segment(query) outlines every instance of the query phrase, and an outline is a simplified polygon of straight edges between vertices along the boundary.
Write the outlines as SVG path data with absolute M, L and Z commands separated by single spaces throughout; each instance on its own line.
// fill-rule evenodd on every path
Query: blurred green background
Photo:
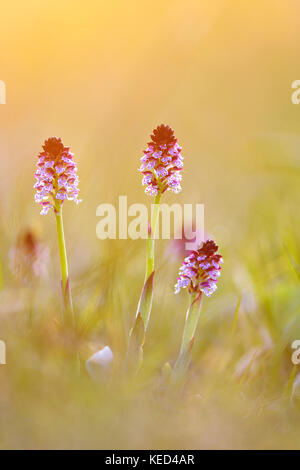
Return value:
M 0 431 L 0 445 L 4 448 L 84 447 L 115 448 L 299 448 L 299 406 L 294 379 L 299 371 L 291 364 L 291 341 L 300 338 L 299 308 L 300 250 L 299 245 L 300 107 L 291 103 L 292 82 L 300 78 L 299 49 L 300 6 L 296 0 L 278 1 L 215 0 L 206 4 L 197 0 L 133 1 L 26 1 L 13 1 L 1 7 L 0 30 L 1 58 L 0 79 L 6 83 L 8 104 L 0 106 L 0 199 L 1 247 L 0 338 L 7 342 L 8 364 L 0 367 L 0 406 L 4 419 Z M 184 294 L 174 297 L 173 288 L 181 258 L 168 257 L 168 241 L 156 243 L 156 288 L 150 328 L 145 349 L 145 370 L 136 381 L 121 382 L 119 370 L 143 281 L 145 262 L 145 241 L 96 239 L 96 207 L 103 202 L 116 203 L 119 195 L 128 195 L 128 203 L 151 203 L 152 199 L 144 194 L 137 168 L 152 129 L 162 122 L 173 127 L 184 154 L 183 191 L 178 195 L 166 195 L 163 202 L 205 203 L 205 231 L 217 241 L 225 260 L 217 293 L 205 301 L 195 346 L 191 376 L 184 399 L 179 403 L 167 399 L 158 385 L 162 363 L 177 357 L 188 298 Z M 59 264 L 54 216 L 40 217 L 33 190 L 35 165 L 44 139 L 56 134 L 72 149 L 79 166 L 81 205 L 64 204 L 65 228 L 75 309 L 82 328 L 80 338 L 71 337 L 59 327 Z M 21 233 L 29 227 L 48 248 L 51 255 L 48 277 L 28 285 L 16 279 L 9 268 L 8 253 Z M 79 380 L 72 368 L 72 352 L 80 349 L 83 360 L 107 343 L 119 359 L 111 385 L 94 385 L 86 374 Z M 234 336 L 230 334 L 239 301 Z M 28 325 L 29 311 L 34 317 L 33 324 Z

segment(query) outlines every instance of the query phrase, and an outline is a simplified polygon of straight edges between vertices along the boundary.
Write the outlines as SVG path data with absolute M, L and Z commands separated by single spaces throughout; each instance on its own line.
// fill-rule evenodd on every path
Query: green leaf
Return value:
M 136 320 L 140 314 L 142 318 L 145 326 L 145 331 L 147 328 L 150 316 L 152 306 L 153 292 L 153 287 L 154 275 L 155 271 L 153 271 L 148 278 L 145 283 L 142 291 L 137 310 L 136 318 Z

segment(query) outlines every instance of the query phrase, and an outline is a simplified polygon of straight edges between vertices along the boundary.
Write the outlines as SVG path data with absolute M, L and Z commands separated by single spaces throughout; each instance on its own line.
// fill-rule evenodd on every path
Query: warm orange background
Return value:
M 65 215 L 74 246 L 80 247 L 86 239 L 90 242 L 81 255 L 81 263 L 89 263 L 89 254 L 101 251 L 104 245 L 95 238 L 96 206 L 102 202 L 114 202 L 120 194 L 127 194 L 130 202 L 151 202 L 144 194 L 137 168 L 142 151 L 154 126 L 162 122 L 167 123 L 175 129 L 185 157 L 183 192 L 175 199 L 180 202 L 205 202 L 207 228 L 223 245 L 233 242 L 247 215 L 246 205 L 259 188 L 274 184 L 276 191 L 284 193 L 287 183 L 273 179 L 275 174 L 264 168 L 279 158 L 279 168 L 287 164 L 287 158 L 297 154 L 300 108 L 291 103 L 291 82 L 300 77 L 299 54 L 299 3 L 295 1 L 168 1 L 35 1 L 2 3 L 0 33 L 1 55 L 0 79 L 7 83 L 7 104 L 0 107 L 1 209 L 8 245 L 23 225 L 39 226 L 44 238 L 51 235 L 56 243 L 52 216 L 41 219 L 38 206 L 33 202 L 34 165 L 43 140 L 52 135 L 60 136 L 76 155 L 81 179 L 80 189 L 83 202 L 77 210 L 70 203 Z
M 0 448 L 196 449 L 201 448 L 300 448 L 300 375 L 291 363 L 291 343 L 300 337 L 299 307 L 300 251 L 299 187 L 300 151 L 300 105 L 291 104 L 292 82 L 300 78 L 300 0 L 18 0 L 9 0 L 0 4 L 0 78 L 7 86 L 7 105 L 0 105 L 0 337 L 7 342 L 7 365 L 0 366 Z M 186 392 L 173 402 L 162 379 L 165 361 L 174 364 L 179 350 L 188 299 L 186 291 L 174 296 L 174 286 L 183 255 L 177 259 L 166 240 L 156 242 L 154 301 L 145 346 L 144 363 L 141 378 L 123 377 L 125 352 L 145 274 L 145 240 L 101 240 L 96 239 L 96 207 L 101 203 L 115 203 L 120 195 L 128 195 L 128 203 L 149 203 L 154 200 L 144 194 L 138 163 L 153 128 L 162 122 L 173 127 L 184 154 L 183 191 L 179 195 L 165 194 L 162 202 L 205 203 L 206 232 L 216 240 L 225 259 L 216 294 L 204 299 Z M 81 341 L 61 324 L 60 272 L 54 214 L 39 216 L 40 206 L 34 202 L 34 175 L 37 156 L 46 137 L 59 135 L 74 153 L 79 166 L 81 205 L 64 202 L 64 220 L 75 316 Z M 34 230 L 51 253 L 48 278 L 28 283 L 15 277 L 8 267 L 8 253 L 25 226 Z M 109 345 L 117 358 L 112 386 L 95 386 L 84 372 L 84 360 L 103 346 Z M 73 363 L 79 352 L 82 365 L 81 378 Z M 298 405 L 290 404 L 294 376 Z

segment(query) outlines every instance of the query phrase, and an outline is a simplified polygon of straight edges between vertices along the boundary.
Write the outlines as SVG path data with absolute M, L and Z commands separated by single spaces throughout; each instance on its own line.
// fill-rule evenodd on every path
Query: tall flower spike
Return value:
M 35 200 L 42 205 L 42 209 L 41 214 L 45 216 L 52 207 L 56 218 L 58 242 L 61 270 L 61 284 L 64 306 L 64 316 L 65 320 L 73 322 L 74 316 L 68 270 L 67 254 L 65 240 L 63 223 L 62 208 L 63 202 L 67 199 L 79 204 L 78 195 L 79 191 L 78 186 L 77 166 L 73 159 L 73 155 L 70 151 L 70 148 L 64 146 L 61 139 L 56 137 L 51 137 L 43 144 L 43 152 L 39 153 L 36 175 L 37 182 L 34 186 L 37 192 L 35 196 Z
M 179 270 L 179 277 L 177 278 L 177 282 L 175 286 L 175 293 L 179 292 L 181 288 L 187 288 L 191 294 L 200 294 L 202 291 L 206 296 L 210 296 L 217 288 L 217 282 L 220 275 L 221 267 L 220 265 L 223 263 L 223 259 L 221 255 L 217 254 L 218 248 L 214 241 L 208 240 L 197 250 L 191 252 L 189 256 L 185 258 L 182 265 Z
M 159 214 L 160 202 L 163 193 L 169 190 L 178 193 L 181 189 L 181 170 L 183 166 L 183 158 L 181 155 L 181 148 L 178 144 L 173 130 L 167 125 L 162 124 L 154 130 L 143 157 L 141 159 L 141 166 L 139 170 L 143 175 L 143 179 L 142 183 L 146 186 L 145 192 L 155 197 L 154 205 L 149 226 L 147 242 L 146 269 L 145 281 L 138 305 L 134 325 L 130 333 L 130 338 L 128 352 L 128 357 L 133 356 L 138 356 L 138 368 L 142 362 L 144 341 L 149 322 L 152 306 L 154 279 L 154 248 L 156 231 Z
M 49 209 L 53 208 L 56 212 L 66 199 L 73 200 L 77 205 L 80 201 L 77 196 L 79 192 L 78 185 L 79 179 L 77 175 L 77 166 L 73 159 L 73 155 L 70 151 L 70 148 L 64 146 L 61 139 L 56 137 L 51 137 L 43 144 L 43 150 L 38 157 L 37 169 L 35 176 L 37 181 L 34 187 L 36 190 L 35 201 L 41 204 L 42 208 L 41 214 L 44 215 L 48 213 Z
M 143 179 L 142 183 L 146 186 L 145 192 L 153 196 L 163 193 L 169 189 L 175 193 L 181 192 L 181 180 L 182 178 L 181 171 L 183 167 L 183 158 L 181 154 L 182 149 L 178 144 L 173 129 L 166 125 L 161 124 L 154 130 L 147 148 L 144 152 L 144 155 L 141 159 L 141 166 L 139 170 L 143 175 Z

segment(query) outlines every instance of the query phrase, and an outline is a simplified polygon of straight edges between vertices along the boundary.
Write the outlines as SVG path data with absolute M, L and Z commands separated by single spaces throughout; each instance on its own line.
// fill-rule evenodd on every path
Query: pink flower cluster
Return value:
M 43 151 L 39 154 L 37 166 L 37 170 L 35 174 L 37 181 L 34 187 L 36 190 L 35 201 L 41 204 L 42 208 L 41 214 L 45 215 L 51 207 L 55 211 L 66 199 L 73 200 L 77 205 L 80 201 L 77 196 L 79 192 L 78 185 L 79 179 L 77 175 L 77 166 L 73 159 L 73 155 L 70 151 L 70 148 L 64 146 L 61 139 L 56 137 L 52 137 L 45 141 L 43 147 Z
M 172 129 L 168 126 L 162 124 L 154 130 L 147 148 L 144 152 L 144 155 L 141 159 L 142 164 L 139 170 L 143 175 L 143 179 L 142 183 L 146 186 L 145 192 L 153 196 L 163 193 L 169 189 L 175 193 L 181 192 L 181 180 L 182 178 L 181 171 L 183 167 L 183 158 L 181 154 L 182 149 L 178 144 Z
M 209 297 L 217 288 L 217 282 L 220 275 L 221 265 L 223 263 L 223 259 L 221 255 L 217 253 L 218 247 L 213 240 L 207 240 L 197 251 L 191 251 L 190 255 L 184 259 L 183 263 L 179 270 L 179 277 L 177 278 L 177 282 L 175 286 L 175 293 L 179 292 L 181 288 L 187 288 L 190 294 L 199 294 L 202 292 Z

